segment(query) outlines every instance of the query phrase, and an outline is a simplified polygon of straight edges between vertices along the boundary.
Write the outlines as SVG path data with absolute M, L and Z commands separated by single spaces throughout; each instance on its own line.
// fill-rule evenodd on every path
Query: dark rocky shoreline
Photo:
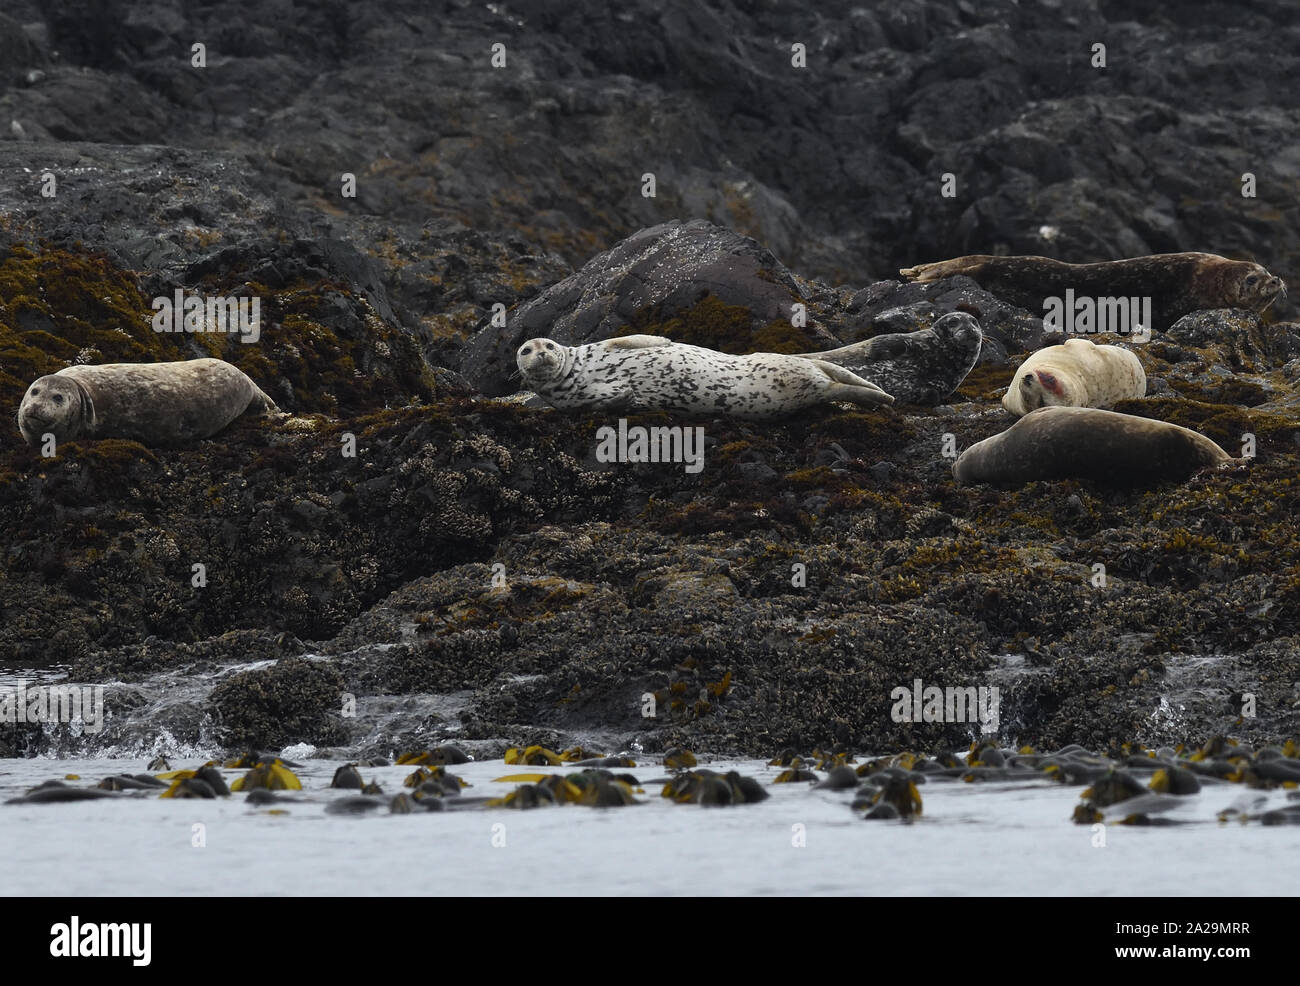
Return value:
M 130 442 L 68 443 L 45 461 L 11 429 L 0 453 L 0 668 L 69 666 L 72 681 L 111 682 L 110 701 L 129 711 L 131 681 L 274 659 L 279 663 L 222 679 L 205 704 L 158 726 L 194 742 L 205 719 L 233 747 L 308 743 L 384 755 L 417 737 L 565 747 L 573 737 L 750 756 L 840 742 L 862 750 L 966 748 L 971 724 L 894 724 L 888 694 L 898 685 L 999 685 L 1003 741 L 1040 747 L 1200 744 L 1221 733 L 1261 746 L 1300 734 L 1300 413 L 1295 395 L 1300 339 L 1293 298 L 1266 313 L 1198 312 L 1139 350 L 1154 396 L 1119 409 L 1194 427 L 1231 450 L 1257 436 L 1252 469 L 1135 493 L 1064 481 L 1009 491 L 957 487 L 939 450 L 947 433 L 963 448 L 1007 427 L 997 397 L 1024 351 L 1041 343 L 1041 321 L 958 279 L 923 287 L 890 280 L 899 265 L 963 253 L 1007 250 L 1089 260 L 1170 249 L 1253 257 L 1293 283 L 1300 265 L 1293 187 L 1297 13 L 1284 3 L 1232 7 L 1233 31 L 1218 31 L 1216 3 L 1124 21 L 1105 4 L 991 5 L 976 14 L 922 2 L 896 14 L 836 9 L 810 24 L 755 4 L 621 18 L 542 3 L 517 16 L 464 4 L 397 4 L 370 19 L 350 4 L 346 32 L 311 10 L 277 40 L 275 5 L 94 5 L 95 17 L 46 16 L 20 1 L 0 26 L 0 404 L 14 411 L 29 381 L 72 362 L 149 361 L 217 355 L 237 363 L 295 417 L 274 426 L 245 421 L 189 450 L 149 450 Z M 817 409 L 772 426 L 705 419 L 706 470 L 596 463 L 594 431 L 609 420 L 488 399 L 508 392 L 511 343 L 570 315 L 571 342 L 606 336 L 624 325 L 730 351 L 799 351 L 922 326 L 959 303 L 974 303 L 989 336 L 982 360 L 949 405 L 871 412 Z M 564 304 L 550 287 L 643 228 L 691 218 L 714 251 L 684 291 L 636 294 L 621 277 Z M 178 288 L 261 296 L 268 325 L 257 347 L 211 337 L 157 336 L 148 325 L 149 298 Z M 455 724 L 424 716 L 372 736 L 373 721 L 339 717 L 342 694 L 465 693 Z M 796 85 L 771 37 L 826 37 L 817 71 Z M 0 756 L 51 752 L 62 740 L 37 728 L 0 725 Z M 502 37 L 528 71 L 493 75 L 486 50 Z M 188 65 L 189 42 L 205 36 L 218 57 L 201 82 Z M 1115 71 L 1092 76 L 1083 53 L 1092 37 L 1108 41 Z M 800 334 L 778 319 L 781 303 L 806 301 L 812 323 Z M 942 170 L 964 177 L 955 202 L 933 193 Z M 662 196 L 648 201 L 635 192 L 642 170 L 657 171 Z M 1260 198 L 1241 199 L 1238 175 L 1259 171 Z M 506 334 L 486 331 L 494 303 L 511 310 Z M 342 171 L 358 173 L 358 199 L 337 198 Z M 60 178 L 53 200 L 38 195 L 45 168 Z M 190 588 L 192 563 L 208 566 L 208 587 Z M 235 46 L 218 15 L 249 27 Z M 1240 718 L 1240 694 L 1255 695 L 1257 717 Z M 344 432 L 357 435 L 357 458 L 339 455 Z M 1228 78 L 1206 79 L 1205 64 L 1231 64 Z M 790 584 L 793 564 L 807 565 L 807 587 Z

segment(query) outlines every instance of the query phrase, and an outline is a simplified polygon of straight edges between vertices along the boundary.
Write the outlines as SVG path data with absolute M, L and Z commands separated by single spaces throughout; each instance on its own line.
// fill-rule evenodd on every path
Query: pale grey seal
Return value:
M 157 446 L 177 445 L 215 435 L 242 414 L 278 412 L 275 402 L 238 368 L 217 358 L 202 359 L 146 364 L 75 365 L 35 380 L 25 393 L 18 412 L 18 427 L 28 444 L 39 445 L 44 434 L 52 434 L 58 442 L 82 438 L 121 438 Z

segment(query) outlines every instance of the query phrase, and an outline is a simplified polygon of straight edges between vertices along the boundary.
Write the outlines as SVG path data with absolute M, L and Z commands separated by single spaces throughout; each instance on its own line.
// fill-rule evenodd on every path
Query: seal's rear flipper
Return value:
M 271 397 L 255 386 L 253 395 L 244 413 L 248 415 L 259 414 L 268 414 L 283 413 Z
M 984 255 L 976 255 L 923 264 L 908 268 L 900 269 L 899 273 L 908 280 L 920 282 L 930 282 L 957 275 L 969 275 L 990 257 Z
M 836 401 L 845 401 L 862 406 L 885 406 L 894 404 L 894 398 L 873 385 L 866 387 L 843 384 L 832 384 L 826 395 L 828 399 Z
M 1241 474 L 1249 471 L 1254 461 L 1254 457 L 1234 458 L 1230 457 L 1220 462 L 1199 468 L 1190 478 L 1197 480 L 1206 479 L 1215 475 L 1227 473 L 1234 474 Z
M 893 398 L 876 385 L 845 368 L 834 363 L 818 359 L 809 360 L 820 369 L 834 382 L 851 388 L 866 389 L 888 399 L 878 403 L 893 403 Z

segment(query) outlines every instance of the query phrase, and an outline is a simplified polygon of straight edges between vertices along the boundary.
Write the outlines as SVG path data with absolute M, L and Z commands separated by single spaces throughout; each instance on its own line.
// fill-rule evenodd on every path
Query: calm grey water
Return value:
M 185 895 L 618 894 L 1149 895 L 1291 895 L 1300 884 L 1300 828 L 1218 822 L 1215 815 L 1231 805 L 1259 811 L 1289 803 L 1286 791 L 1258 792 L 1227 784 L 1209 785 L 1166 816 L 1187 824 L 1157 828 L 1079 826 L 1069 820 L 1081 789 L 1040 781 L 1013 785 L 934 782 L 923 785 L 924 816 L 914 823 L 862 821 L 848 806 L 851 793 L 813 790 L 806 784 L 769 785 L 769 801 L 716 809 L 674 804 L 659 796 L 660 785 L 646 783 L 638 805 L 608 810 L 565 805 L 531 811 L 487 810 L 390 815 L 385 807 L 361 817 L 326 814 L 328 800 L 353 793 L 326 789 L 340 759 L 315 758 L 311 747 L 293 747 L 282 754 L 301 763 L 302 801 L 271 809 L 247 806 L 242 794 L 215 801 L 160 799 L 152 794 L 78 803 L 0 806 L 0 839 L 17 865 L 5 869 L 8 895 Z M 212 684 L 161 677 L 140 686 L 149 701 L 115 720 L 110 707 L 105 730 L 77 741 L 89 755 L 0 760 L 0 801 L 43 781 L 76 773 L 86 785 L 110 774 L 143 772 L 153 754 L 166 753 L 175 769 L 196 767 L 220 752 L 203 740 L 184 749 L 150 722 L 168 703 L 191 702 Z M 509 766 L 498 759 L 451 768 L 471 784 L 464 795 L 507 794 L 515 784 L 494 780 L 509 774 L 553 769 Z M 780 771 L 760 761 L 700 760 L 718 770 L 735 768 L 769 782 Z M 395 795 L 413 767 L 393 766 L 361 770 Z M 665 773 L 649 760 L 631 771 L 644 783 Z M 0 678 L 0 685 L 33 680 L 31 673 Z M 225 770 L 228 783 L 244 771 Z
M 1215 813 L 1244 796 L 1238 785 L 1207 788 L 1174 814 L 1190 824 L 1162 829 L 1105 826 L 1103 846 L 1093 828 L 1069 822 L 1079 788 L 948 783 L 923 785 L 924 817 L 913 824 L 861 821 L 848 807 L 849 795 L 790 784 L 771 786 L 772 798 L 759 804 L 713 809 L 670 803 L 648 784 L 640 805 L 608 810 L 566 806 L 523 812 L 500 810 L 388 815 L 386 808 L 362 817 L 326 815 L 324 803 L 347 792 L 324 790 L 340 760 L 302 760 L 303 803 L 280 806 L 281 814 L 247 806 L 241 794 L 215 802 L 146 797 L 50 805 L 0 805 L 0 835 L 19 865 L 7 868 L 6 890 L 9 895 L 233 895 L 561 894 L 1210 895 L 1293 894 L 1300 883 L 1300 828 L 1217 823 Z M 43 780 L 73 772 L 89 780 L 120 771 L 143 771 L 145 760 L 0 760 L 0 797 L 10 797 Z M 454 768 L 471 784 L 465 794 L 506 793 L 515 785 L 491 780 L 523 769 L 495 761 Z M 364 768 L 393 794 L 412 767 Z M 711 763 L 717 769 L 734 767 L 768 780 L 778 772 L 757 761 Z M 631 771 L 644 780 L 663 773 L 654 766 Z M 1272 792 L 1270 804 L 1283 804 L 1283 792 Z

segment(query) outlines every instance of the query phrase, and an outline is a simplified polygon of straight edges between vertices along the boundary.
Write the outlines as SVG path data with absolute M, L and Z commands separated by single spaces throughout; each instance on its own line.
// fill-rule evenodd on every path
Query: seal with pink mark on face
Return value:
M 1038 370 L 1033 372 L 1040 386 L 1046 392 L 1058 397 L 1064 397 L 1064 389 L 1059 380 L 1052 374 L 1045 370 Z
M 1070 339 L 1063 344 L 1044 348 L 1030 355 L 1018 369 L 1002 399 L 1003 406 L 1014 415 L 1021 416 L 1039 407 L 1062 406 L 1106 408 L 1121 400 L 1144 397 L 1146 393 L 1146 377 L 1140 362 L 1133 352 L 1116 345 L 1097 345 L 1086 339 Z

